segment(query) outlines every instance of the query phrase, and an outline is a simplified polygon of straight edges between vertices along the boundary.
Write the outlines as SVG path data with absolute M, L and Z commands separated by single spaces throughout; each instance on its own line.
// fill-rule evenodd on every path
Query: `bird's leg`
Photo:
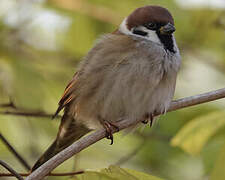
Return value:
M 147 124 L 149 121 L 149 113 L 145 114 L 145 116 L 143 118 L 142 122 L 143 124 Z
M 150 121 L 150 127 L 152 127 L 154 119 L 154 113 L 147 113 L 144 117 L 142 123 L 145 124 L 149 123 Z
M 154 113 L 152 113 L 149 115 L 150 121 L 150 127 L 152 127 L 154 119 Z
M 112 134 L 113 129 L 116 129 L 117 133 L 119 131 L 119 127 L 115 124 L 111 122 L 109 122 L 101 118 L 100 117 L 100 121 L 104 128 L 105 128 L 106 132 L 106 138 L 111 140 L 110 146 L 111 145 L 113 144 L 113 132 Z

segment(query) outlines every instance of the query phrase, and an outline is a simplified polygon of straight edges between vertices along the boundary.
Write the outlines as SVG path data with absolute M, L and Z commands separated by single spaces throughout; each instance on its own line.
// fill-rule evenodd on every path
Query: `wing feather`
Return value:
M 54 119 L 63 108 L 72 101 L 76 98 L 76 95 L 73 93 L 76 87 L 76 85 L 78 81 L 79 74 L 80 73 L 76 72 L 73 77 L 73 78 L 68 84 L 65 89 L 61 99 L 60 100 L 58 104 L 58 108 L 52 118 Z

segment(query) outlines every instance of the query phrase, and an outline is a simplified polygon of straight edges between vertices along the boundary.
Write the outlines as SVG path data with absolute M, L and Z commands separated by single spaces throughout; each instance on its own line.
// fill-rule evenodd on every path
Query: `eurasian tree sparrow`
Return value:
M 36 163 L 32 169 L 33 171 L 56 154 L 92 130 L 103 127 L 106 128 L 108 138 L 113 139 L 111 131 L 112 126 L 116 126 L 116 122 L 126 119 L 143 119 L 148 117 L 152 117 L 154 112 L 166 112 L 174 95 L 177 73 L 181 64 L 181 60 L 180 56 L 173 33 L 175 30 L 173 17 L 167 9 L 159 6 L 145 6 L 137 9 L 126 18 L 123 21 L 118 30 L 113 33 L 105 35 L 100 38 L 81 63 L 71 82 L 67 86 L 61 99 L 59 105 L 56 115 L 64 108 L 64 114 L 62 118 L 57 137 L 54 142 Z

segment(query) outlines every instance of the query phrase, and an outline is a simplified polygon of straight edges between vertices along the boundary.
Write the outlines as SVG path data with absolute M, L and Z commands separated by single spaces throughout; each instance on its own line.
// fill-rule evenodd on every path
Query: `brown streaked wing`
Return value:
M 76 97 L 77 96 L 73 94 L 75 83 L 76 85 L 79 76 L 79 72 L 76 72 L 73 77 L 73 78 L 66 87 L 63 94 L 61 99 L 60 100 L 58 104 L 59 105 L 58 108 L 55 113 L 53 117 L 53 119 L 57 116 L 60 111 Z

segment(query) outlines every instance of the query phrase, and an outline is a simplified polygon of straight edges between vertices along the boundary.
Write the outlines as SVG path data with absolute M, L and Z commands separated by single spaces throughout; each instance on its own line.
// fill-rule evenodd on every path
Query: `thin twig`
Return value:
M 25 179 L 27 180 L 41 180 L 55 168 L 66 160 L 93 144 L 107 136 L 106 135 L 106 133 L 105 129 L 100 129 L 95 131 L 89 135 L 85 136 L 68 147 L 56 155 L 41 166 L 32 173 Z M 223 89 L 194 96 L 185 98 L 178 100 L 172 102 L 169 111 L 172 111 L 191 106 L 223 98 L 225 97 L 225 88 L 223 88 Z M 117 128 L 118 126 L 120 130 L 127 128 L 136 124 L 140 122 L 140 120 L 135 120 L 125 119 L 117 123 Z M 112 129 L 112 133 L 116 133 L 116 129 Z
M 127 162 L 131 159 L 137 154 L 139 153 L 139 152 L 143 147 L 146 142 L 147 139 L 153 138 L 158 139 L 164 141 L 170 141 L 168 140 L 172 137 L 169 136 L 157 134 L 153 132 L 147 133 L 149 134 L 144 134 L 137 131 L 136 133 L 135 131 L 135 135 L 137 135 L 142 138 L 142 142 L 133 150 L 128 154 L 120 159 L 114 164 L 117 165 L 121 165 Z
M 0 104 L 0 107 L 3 108 L 10 108 L 8 107 L 12 108 L 15 108 L 15 106 L 13 102 L 11 101 L 10 103 L 6 103 Z
M 8 103 L 6 103 L 0 104 L 0 108 L 12 108 L 13 110 L 0 111 L 0 114 L 7 115 L 23 116 L 28 117 L 39 117 L 52 118 L 53 116 L 53 114 L 48 114 L 42 111 L 34 111 L 27 109 L 21 108 L 16 106 L 12 100 Z M 59 117 L 61 116 L 56 116 Z
M 53 116 L 53 114 L 49 114 L 42 112 L 22 112 L 6 111 L 0 111 L 0 114 L 5 115 L 21 116 L 27 117 L 42 118 L 52 118 Z M 56 118 L 60 118 L 62 116 L 57 115 L 59 116 L 56 116 Z
M 184 108 L 200 104 L 205 103 L 212 101 L 214 101 L 220 99 L 225 98 L 225 88 L 224 88 L 217 90 L 206 93 L 201 94 L 189 97 L 184 98 L 177 100 L 172 101 L 170 107 L 167 112 L 173 111 L 175 110 Z M 159 112 L 158 116 L 160 114 Z
M 47 175 L 49 176 L 72 176 L 80 174 L 82 174 L 85 172 L 83 171 L 76 171 L 78 172 L 74 172 L 62 173 L 51 173 Z M 0 177 L 14 177 L 15 175 L 11 173 L 0 173 Z M 28 176 L 31 174 L 29 173 L 17 173 L 21 176 Z
M 81 0 L 75 0 L 77 1 L 71 0 L 64 1 L 60 0 L 51 0 L 54 4 L 55 5 L 61 8 L 79 12 L 79 13 L 84 14 L 91 17 L 101 21 L 104 22 L 112 24 L 117 25 L 121 22 L 122 18 L 118 13 L 118 12 L 113 11 L 109 8 L 102 6 L 99 5 L 97 6 L 92 3 L 87 2 L 89 1 Z
M 173 136 L 166 135 L 158 134 L 154 132 L 146 133 L 148 134 L 142 133 L 137 131 L 136 133 L 135 131 L 135 135 L 139 136 L 140 137 L 145 140 L 146 139 L 155 139 L 163 141 L 169 141 L 172 137 Z
M 127 162 L 132 158 L 139 153 L 139 152 L 143 147 L 146 141 L 147 140 L 143 140 L 137 147 L 128 154 L 120 159 L 115 163 L 115 165 L 119 165 L 119 166 Z
M 31 168 L 25 160 L 15 149 L 8 141 L 0 132 L 0 138 L 2 141 L 6 146 L 13 154 L 19 161 L 27 170 L 30 170 Z
M 53 116 L 53 114 L 48 114 L 42 111 L 34 111 L 27 109 L 21 108 L 16 106 L 12 100 L 8 103 L 0 104 L 0 108 L 11 108 L 15 111 L 10 110 L 10 111 L 8 110 L 4 111 L 0 111 L 0 114 L 7 115 L 22 116 L 29 117 L 33 117 L 40 118 L 38 117 L 52 118 Z M 56 116 L 56 118 L 60 118 L 62 116 Z
M 23 177 L 14 170 L 6 163 L 4 161 L 0 160 L 0 165 L 1 165 L 11 173 L 15 176 L 13 177 L 15 177 L 19 180 L 24 180 Z

